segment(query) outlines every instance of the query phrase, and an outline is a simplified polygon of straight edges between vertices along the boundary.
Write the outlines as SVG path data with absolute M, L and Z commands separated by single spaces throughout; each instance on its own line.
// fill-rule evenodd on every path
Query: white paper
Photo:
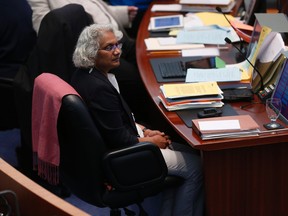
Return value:
M 145 43 L 148 51 L 166 50 L 179 50 L 188 49 L 201 48 L 205 46 L 202 44 L 177 44 L 165 45 L 161 45 L 159 42 L 159 38 L 148 38 L 144 40 Z M 198 54 L 199 56 L 199 53 Z
M 239 120 L 219 120 L 215 121 L 199 121 L 199 125 L 200 131 L 204 131 L 223 130 L 235 130 L 240 129 L 240 125 Z
M 241 72 L 239 68 L 235 67 L 231 67 L 227 68 L 211 69 L 206 69 L 188 68 L 185 82 L 199 82 L 212 81 L 223 82 L 236 81 L 240 81 L 241 79 Z
M 168 45 L 175 45 L 176 43 L 176 38 L 174 37 L 164 37 L 162 38 L 157 38 L 159 43 L 161 46 Z
M 259 61 L 263 63 L 275 61 L 279 56 L 282 50 L 284 50 L 285 46 L 285 44 L 282 37 L 280 33 L 276 33 L 276 35 L 274 35 L 273 39 L 269 40 L 268 36 L 273 35 L 273 33 L 270 33 L 264 41 L 261 46 L 260 50 L 258 54 Z
M 203 22 L 202 21 L 199 17 L 200 16 L 198 16 L 193 13 L 190 13 L 186 15 L 183 20 L 184 22 L 184 29 L 187 30 L 199 27 L 204 26 Z
M 219 56 L 220 54 L 219 49 L 217 48 L 196 48 L 194 49 L 190 49 L 182 50 L 182 55 L 183 57 L 196 56 Z
M 204 0 L 206 1 L 202 0 L 180 0 L 180 4 L 196 4 L 211 5 L 227 5 L 232 1 L 230 0 Z
M 182 7 L 182 5 L 180 4 L 154 4 L 151 9 L 152 12 L 159 11 L 181 11 Z

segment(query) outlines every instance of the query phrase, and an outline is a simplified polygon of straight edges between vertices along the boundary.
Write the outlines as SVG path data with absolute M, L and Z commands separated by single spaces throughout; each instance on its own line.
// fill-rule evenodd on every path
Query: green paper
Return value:
M 217 57 L 215 57 L 215 64 L 216 68 L 225 68 L 226 64 L 221 58 Z

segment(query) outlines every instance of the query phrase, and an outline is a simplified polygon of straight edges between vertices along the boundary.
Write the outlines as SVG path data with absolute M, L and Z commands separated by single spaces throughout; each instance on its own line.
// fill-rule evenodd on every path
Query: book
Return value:
M 230 0 L 205 0 L 207 1 L 199 0 L 180 0 L 179 3 L 182 4 L 186 4 L 201 5 L 227 5 L 231 3 L 232 2 L 234 1 Z
M 219 12 L 216 9 L 215 5 L 200 5 L 186 4 L 182 4 L 181 12 L 189 12 L 193 13 L 198 12 Z M 234 7 L 236 4 L 236 2 L 235 1 L 231 1 L 228 5 L 218 5 L 218 7 L 220 7 L 223 13 L 227 13 L 231 12 Z
M 211 95 L 205 96 L 193 97 L 183 98 L 179 98 L 173 99 L 165 98 L 165 97 L 161 91 L 158 97 L 162 100 L 163 100 L 165 104 L 169 106 L 181 104 L 190 103 L 203 102 L 220 101 L 224 99 L 223 95 L 219 94 L 214 96 L 215 95 L 209 96 Z
M 183 83 L 163 84 L 160 88 L 161 91 L 165 97 L 171 99 L 180 98 L 195 97 L 213 95 L 218 95 L 223 93 L 219 87 L 217 83 L 218 82 L 212 81 L 214 82 L 209 82 L 189 83 Z
M 168 99 L 163 96 L 163 94 L 160 94 L 158 97 L 165 108 L 169 111 L 173 111 L 189 109 L 206 108 L 214 108 L 221 107 L 225 104 L 220 100 L 224 97 L 221 95 L 220 95 L 214 98 L 205 98 L 185 99 Z
M 197 5 L 185 4 L 154 4 L 151 9 L 152 12 L 160 11 L 169 12 L 194 12 L 192 13 L 199 12 L 217 12 L 215 5 L 205 5 L 201 4 Z M 221 5 L 217 6 L 220 7 L 224 13 L 228 13 L 231 12 L 237 2 L 233 1 L 227 5 Z
M 166 104 L 164 100 L 160 97 L 158 97 L 165 108 L 169 111 L 174 111 L 190 109 L 207 108 L 218 108 L 223 106 L 225 104 L 221 101 L 206 101 L 200 102 L 202 101 L 184 103 L 171 105 Z
M 258 136 L 260 132 L 259 126 L 255 120 L 249 115 L 238 115 L 234 116 L 229 116 L 217 117 L 201 119 L 192 119 L 192 127 L 193 131 L 197 133 L 203 140 L 213 139 L 226 138 L 234 138 L 246 136 Z
M 203 82 L 199 83 L 192 83 L 170 84 L 165 84 L 160 87 L 160 93 L 158 97 L 165 108 L 169 111 L 181 110 L 186 109 L 206 108 L 217 107 L 221 107 L 225 104 L 221 101 L 223 98 L 222 91 L 218 86 L 216 82 Z

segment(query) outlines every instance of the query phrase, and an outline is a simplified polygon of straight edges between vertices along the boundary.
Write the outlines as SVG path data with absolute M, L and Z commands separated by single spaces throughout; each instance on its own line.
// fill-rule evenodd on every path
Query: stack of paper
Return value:
M 216 6 L 220 7 L 223 12 L 226 13 L 230 12 L 232 10 L 236 3 L 236 1 L 232 0 L 189 0 L 180 0 L 179 2 L 182 6 L 183 4 L 182 11 L 192 11 L 190 12 L 204 11 L 217 12 L 216 7 Z
M 233 1 L 231 0 L 205 0 L 207 1 L 199 0 L 180 0 L 179 4 L 187 4 L 202 5 L 227 5 Z
M 202 44 L 191 44 L 193 43 L 185 44 L 186 43 L 178 44 L 176 42 L 176 38 L 170 37 L 168 38 L 148 38 L 144 40 L 147 50 L 148 51 L 158 51 L 177 50 L 193 49 L 200 48 L 204 48 L 204 45 Z
M 169 84 L 165 84 L 160 87 L 160 95 L 158 96 L 161 102 L 167 110 L 172 111 L 177 110 L 197 108 L 218 107 L 222 107 L 223 105 L 222 98 L 223 100 L 222 92 L 217 83 L 215 82 L 203 82 L 199 83 L 191 83 Z
M 217 117 L 201 119 L 192 119 L 192 125 L 193 131 L 195 131 L 203 140 L 223 138 L 233 138 L 251 136 L 258 136 L 260 131 L 259 130 L 259 126 L 250 115 L 237 115 L 235 116 L 231 116 Z
M 152 12 L 160 11 L 187 12 L 194 12 L 192 13 L 199 12 L 217 12 L 215 5 L 208 4 L 202 5 L 204 4 L 188 4 L 183 3 L 181 4 L 154 4 L 151 9 Z M 231 12 L 234 7 L 236 3 L 235 1 L 231 1 L 228 5 L 218 5 L 218 7 L 220 7 L 222 9 L 223 13 L 227 13 Z M 205 3 L 207 1 L 202 1 L 202 3 L 204 2 Z

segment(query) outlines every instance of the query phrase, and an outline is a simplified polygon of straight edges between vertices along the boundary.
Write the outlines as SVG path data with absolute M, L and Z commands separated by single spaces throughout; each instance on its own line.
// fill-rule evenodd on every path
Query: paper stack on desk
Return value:
M 198 108 L 217 107 L 221 107 L 225 104 L 221 101 L 223 98 L 221 90 L 216 82 L 202 82 L 200 83 L 191 83 L 169 84 L 165 84 L 160 87 L 160 93 L 158 97 L 163 105 L 168 111 L 172 111 L 186 109 Z
M 201 119 L 192 119 L 192 125 L 193 131 L 195 131 L 203 140 L 223 138 L 233 138 L 251 136 L 258 136 L 260 131 L 259 130 L 259 126 L 250 115 L 237 115 L 235 116 L 231 116 L 217 117 Z
M 221 9 L 224 13 L 228 13 L 232 10 L 236 3 L 236 1 L 232 0 L 189 0 L 180 0 L 179 2 L 182 6 L 181 11 L 188 11 L 192 12 L 203 11 L 217 12 L 216 7 L 217 6 L 221 8 Z
M 144 40 L 147 50 L 148 51 L 158 51 L 177 50 L 193 49 L 200 48 L 204 48 L 204 45 L 202 44 L 191 44 L 193 43 L 187 44 L 183 43 L 181 44 L 177 44 L 176 42 L 176 38 L 170 37 L 168 38 L 148 38 Z

